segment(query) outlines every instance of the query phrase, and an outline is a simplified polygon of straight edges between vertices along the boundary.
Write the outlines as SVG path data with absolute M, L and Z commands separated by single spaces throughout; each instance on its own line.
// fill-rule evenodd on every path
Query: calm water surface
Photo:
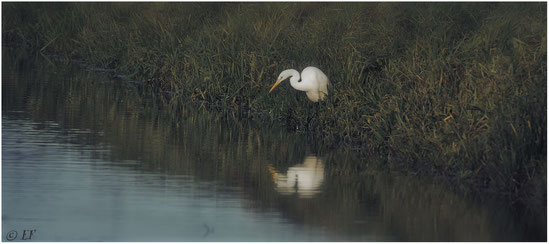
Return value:
M 339 150 L 326 150 L 310 144 L 310 139 L 289 133 L 275 124 L 260 123 L 250 119 L 241 119 L 229 113 L 218 113 L 170 102 L 164 97 L 149 97 L 134 83 L 109 79 L 106 75 L 80 67 L 55 64 L 42 57 L 30 58 L 24 53 L 4 51 L 2 72 L 2 240 L 21 240 L 24 230 L 34 230 L 32 240 L 37 241 L 387 241 L 477 241 L 546 240 L 546 209 L 519 208 L 503 200 L 480 198 L 468 193 L 458 192 L 429 180 L 371 172 L 356 172 L 357 159 L 352 154 Z M 159 104 L 167 102 L 171 104 L 161 110 Z

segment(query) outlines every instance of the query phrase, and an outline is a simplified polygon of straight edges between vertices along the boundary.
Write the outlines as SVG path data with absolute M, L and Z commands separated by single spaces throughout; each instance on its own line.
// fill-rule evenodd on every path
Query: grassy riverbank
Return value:
M 403 169 L 410 172 L 443 176 L 484 189 L 516 196 L 546 198 L 546 52 L 546 3 L 307 3 L 234 3 L 212 4 L 182 3 L 3 3 L 3 42 L 16 43 L 44 53 L 59 54 L 67 60 L 82 59 L 99 67 L 114 69 L 157 90 L 177 95 L 165 99 L 203 100 L 241 110 L 264 111 L 292 127 L 314 132 L 328 144 L 346 143 L 367 152 L 380 153 L 386 156 L 389 167 Z M 309 103 L 306 96 L 284 83 L 271 94 L 266 93 L 282 69 L 293 68 L 302 69 L 309 65 L 320 67 L 330 78 L 334 88 L 328 101 L 318 104 Z

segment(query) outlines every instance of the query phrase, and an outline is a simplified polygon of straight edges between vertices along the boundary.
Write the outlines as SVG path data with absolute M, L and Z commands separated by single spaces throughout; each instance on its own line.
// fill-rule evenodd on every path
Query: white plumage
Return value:
M 279 76 L 276 82 L 272 87 L 269 92 L 272 92 L 276 86 L 278 86 L 284 79 L 290 78 L 290 83 L 293 88 L 301 91 L 305 91 L 307 96 L 311 101 L 316 102 L 326 99 L 325 98 L 328 94 L 328 86 L 330 83 L 328 77 L 319 69 L 315 67 L 309 66 L 302 71 L 301 76 L 298 71 L 294 69 L 290 69 L 282 71 Z

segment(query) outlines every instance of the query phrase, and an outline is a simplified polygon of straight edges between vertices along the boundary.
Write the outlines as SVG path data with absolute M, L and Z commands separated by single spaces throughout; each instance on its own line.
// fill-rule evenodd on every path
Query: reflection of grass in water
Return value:
M 93 129 L 102 132 L 103 138 L 101 142 L 114 145 L 112 149 L 112 160 L 141 160 L 147 162 L 146 167 L 153 169 L 160 168 L 166 172 L 195 175 L 204 180 L 244 180 L 234 176 L 242 168 L 253 169 L 255 173 L 267 174 L 267 163 L 274 163 L 283 168 L 292 163 L 301 161 L 305 154 L 303 150 L 306 141 L 277 128 L 266 130 L 253 121 L 243 120 L 231 113 L 216 113 L 201 109 L 194 109 L 187 104 L 182 104 L 175 101 L 172 109 L 165 109 L 167 105 L 159 105 L 153 94 L 145 95 L 131 84 L 102 82 L 108 78 L 80 71 L 76 78 L 70 71 L 48 72 L 27 72 L 36 69 L 50 70 L 54 67 L 27 66 L 30 62 L 20 62 L 23 78 L 15 76 L 5 81 L 5 85 L 17 84 L 16 89 L 12 88 L 3 98 L 5 107 L 25 109 L 42 121 L 54 120 L 66 128 L 76 127 Z
M 342 229 L 353 230 L 377 229 L 374 233 L 381 235 L 398 236 L 401 240 L 412 241 L 500 241 L 545 239 L 545 219 L 536 213 L 525 211 L 516 212 L 506 201 L 490 201 L 478 199 L 468 194 L 460 193 L 451 190 L 444 184 L 436 184 L 431 180 L 422 180 L 417 177 L 399 176 L 390 176 L 377 172 L 373 174 L 364 174 L 359 178 L 329 176 L 325 185 L 331 187 L 325 190 L 330 196 L 321 204 L 330 209 L 330 213 L 340 217 L 330 216 L 334 219 L 330 225 L 338 226 Z M 322 221 L 320 216 L 309 216 L 311 223 Z M 336 222 L 337 219 L 347 219 L 347 222 Z M 374 218 L 382 223 L 370 222 Z
M 473 3 L 445 4 L 342 3 L 287 3 L 203 4 L 186 3 L 38 4 L 6 3 L 4 7 L 3 32 L 4 41 L 21 42 L 36 49 L 85 59 L 103 67 L 114 68 L 159 90 L 176 92 L 188 100 L 201 99 L 226 105 L 267 112 L 296 127 L 312 130 L 335 142 L 362 143 L 364 149 L 381 153 L 396 163 L 392 166 L 412 171 L 445 176 L 480 187 L 519 196 L 533 196 L 545 199 L 546 171 L 546 3 L 505 3 L 495 4 Z M 295 92 L 286 85 L 272 95 L 265 94 L 277 74 L 284 68 L 308 66 L 316 65 L 326 72 L 334 84 L 335 90 L 328 101 L 316 107 L 307 103 L 305 96 Z

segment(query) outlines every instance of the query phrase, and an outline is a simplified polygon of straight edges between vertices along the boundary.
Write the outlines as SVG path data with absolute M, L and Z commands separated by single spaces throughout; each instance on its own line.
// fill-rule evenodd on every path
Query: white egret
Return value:
M 279 85 L 282 81 L 290 77 L 290 83 L 293 88 L 301 91 L 305 91 L 307 96 L 311 101 L 316 102 L 324 99 L 328 94 L 328 90 L 329 80 L 327 76 L 319 69 L 315 67 L 309 66 L 302 71 L 301 76 L 298 71 L 294 69 L 290 69 L 282 71 L 279 76 L 276 82 L 272 87 L 269 92 L 269 93 L 273 91 L 275 87 Z

